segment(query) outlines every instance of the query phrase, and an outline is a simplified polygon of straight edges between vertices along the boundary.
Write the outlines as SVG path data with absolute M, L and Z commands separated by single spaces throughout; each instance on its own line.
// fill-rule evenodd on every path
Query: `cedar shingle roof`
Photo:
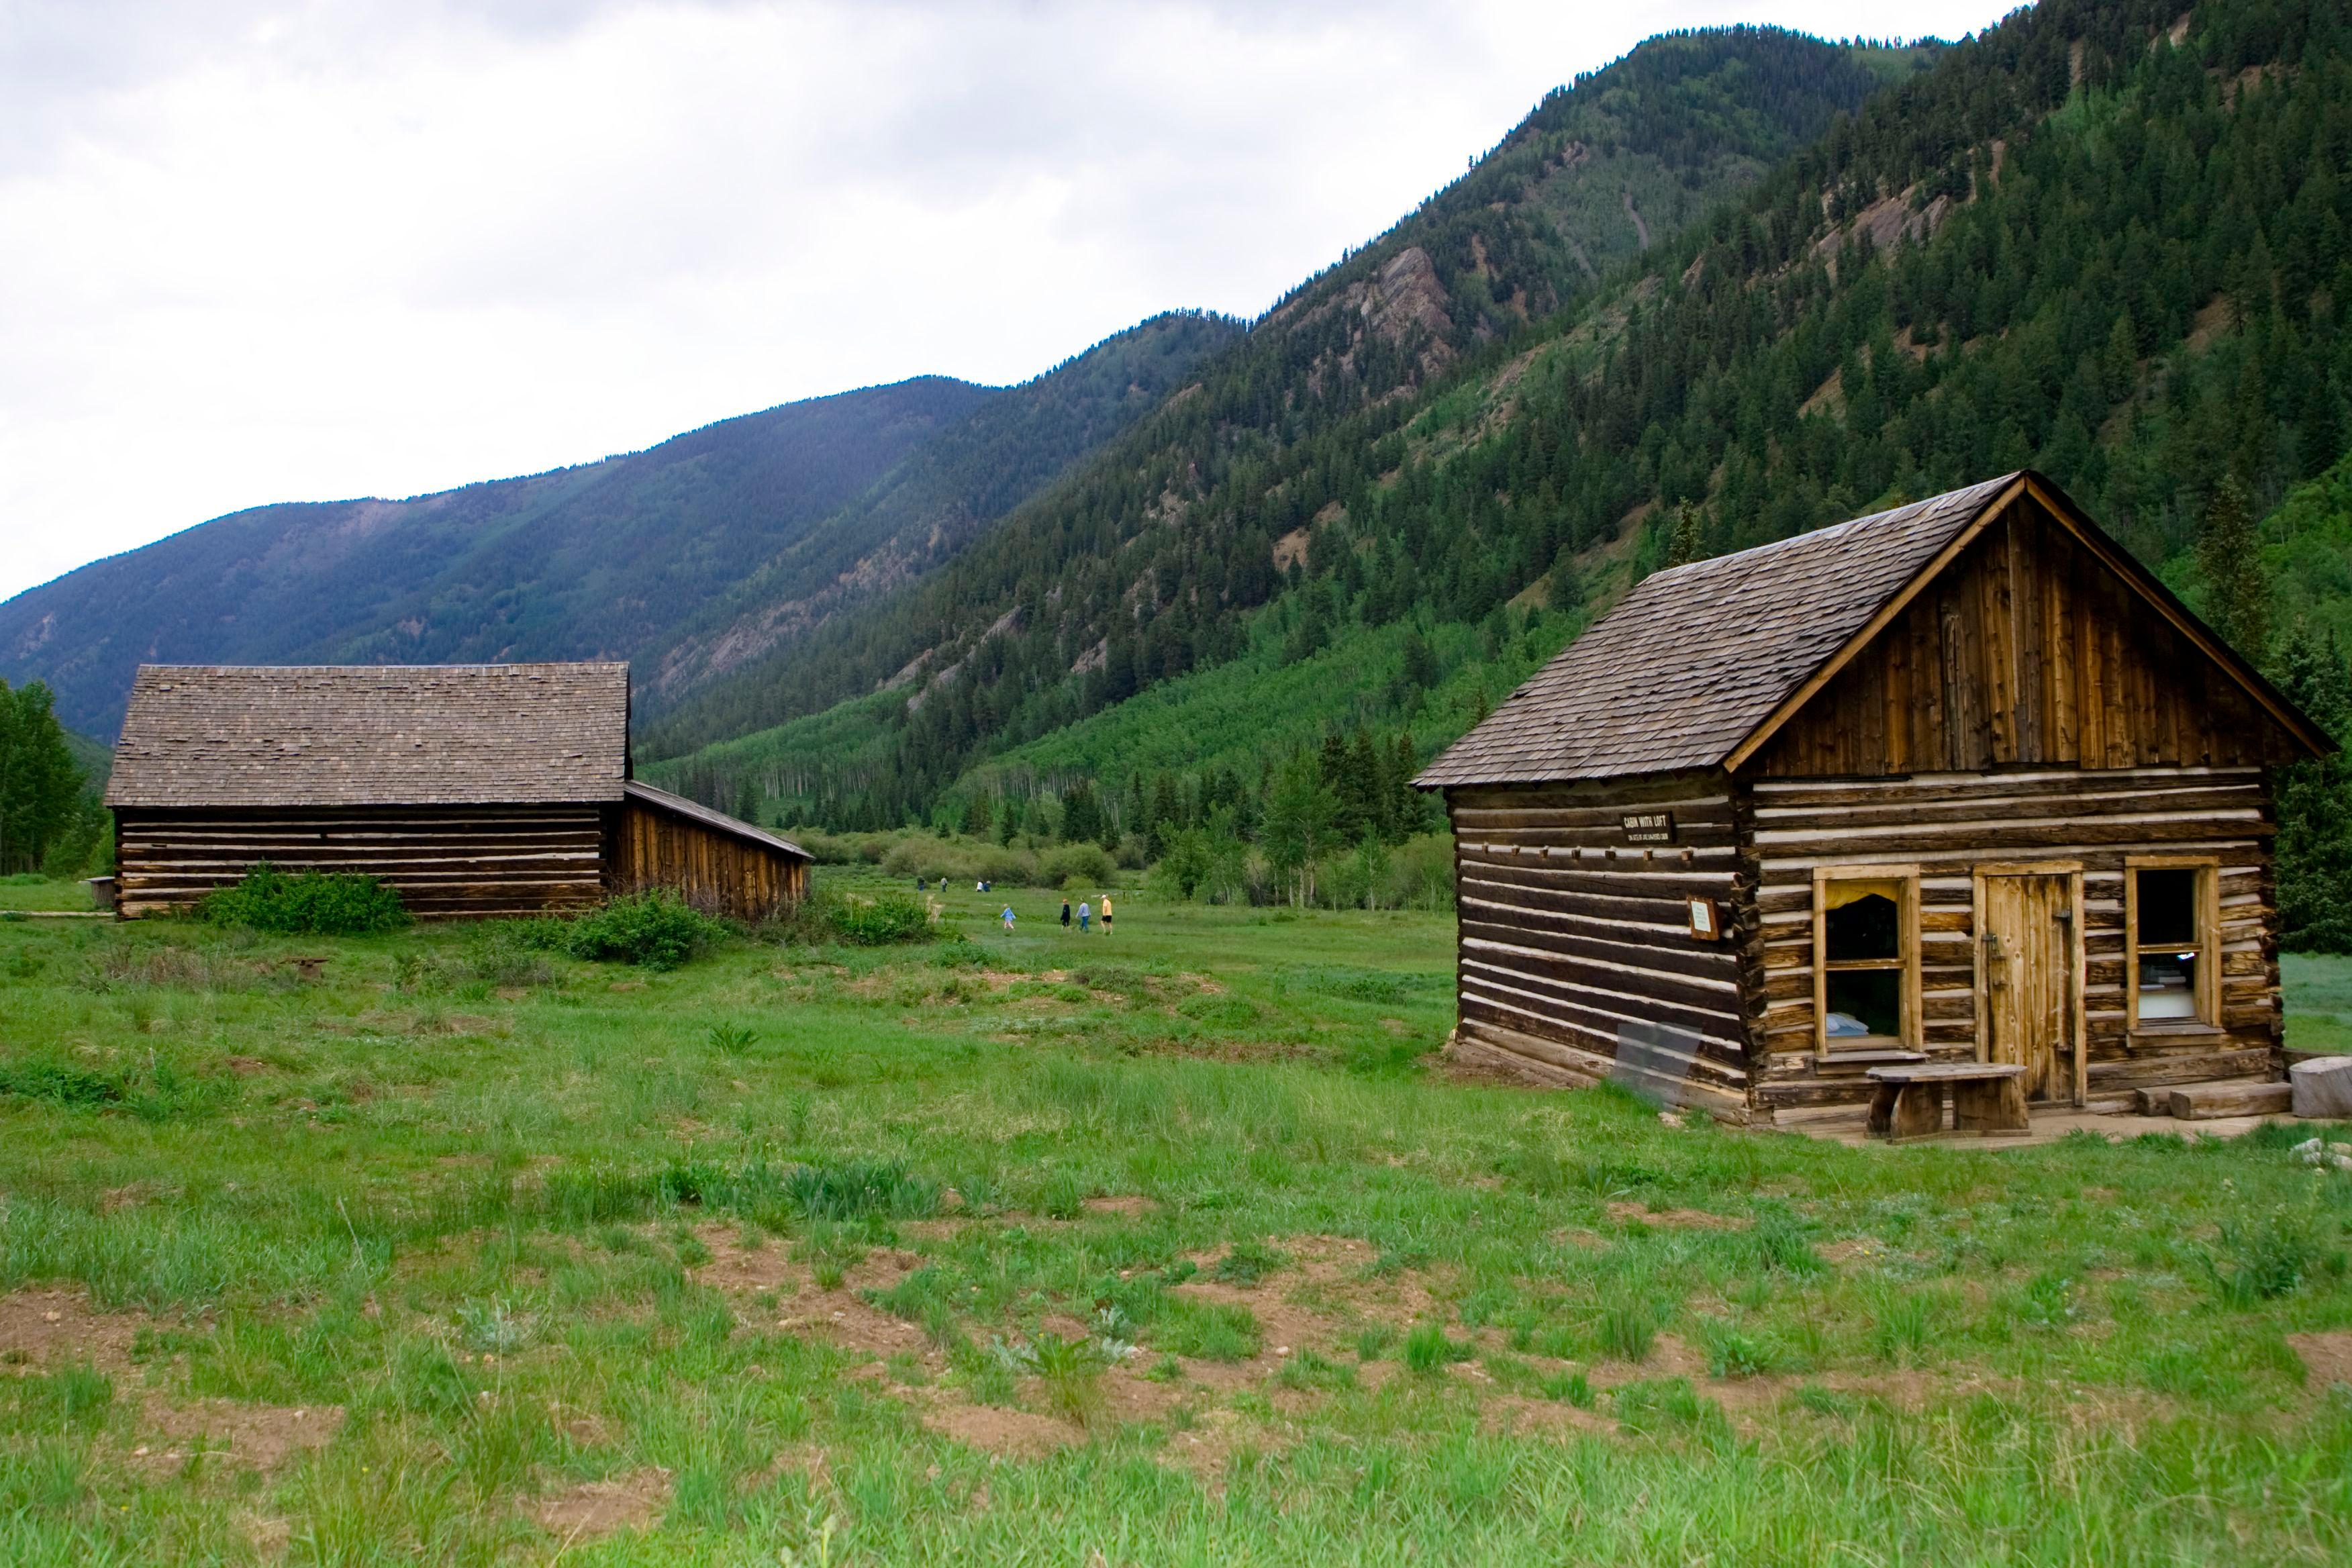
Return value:
M 617 662 L 505 665 L 259 667 L 142 666 L 136 674 L 106 796 L 109 805 L 146 807 L 587 803 L 619 801 L 627 773 L 628 666 Z
M 633 779 L 625 784 L 625 796 L 651 807 L 671 813 L 740 839 L 783 851 L 802 859 L 814 861 L 814 856 L 797 845 L 752 825 L 684 797 Z
M 1616 777 L 1717 765 L 2019 478 L 2015 474 L 1751 550 L 1655 573 L 1444 753 L 1414 782 L 1423 787 Z

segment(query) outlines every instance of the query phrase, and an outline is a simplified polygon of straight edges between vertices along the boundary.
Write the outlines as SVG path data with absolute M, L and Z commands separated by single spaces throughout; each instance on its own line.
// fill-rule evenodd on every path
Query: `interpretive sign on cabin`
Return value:
M 1655 812 L 1630 813 L 1622 815 L 1622 827 L 1626 842 L 1633 844 L 1669 844 L 1675 841 L 1675 828 L 1673 813 L 1665 811 Z

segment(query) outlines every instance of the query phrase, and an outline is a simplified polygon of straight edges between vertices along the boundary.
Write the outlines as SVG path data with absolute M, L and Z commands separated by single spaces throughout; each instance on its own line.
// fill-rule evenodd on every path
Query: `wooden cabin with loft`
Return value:
M 806 894 L 811 856 L 792 842 L 631 777 L 628 666 L 615 662 L 466 666 L 239 667 L 142 666 L 136 675 L 106 795 L 117 828 L 116 910 L 124 918 L 186 909 L 265 859 L 282 869 L 371 873 L 394 887 L 419 918 L 517 916 L 581 910 L 612 895 L 665 887 L 706 911 L 756 921 Z
M 2044 478 L 2026 471 L 1756 549 L 1656 573 L 1431 765 L 1417 784 L 1444 791 L 1457 844 L 1459 1055 L 1548 1082 L 1617 1079 L 1736 1121 L 1794 1121 L 1872 1100 L 1881 1120 L 1950 1079 L 1963 1128 L 1984 1093 L 2095 1109 L 2130 1109 L 2136 1089 L 2283 1078 L 2270 769 L 2332 749 L 2330 740 Z

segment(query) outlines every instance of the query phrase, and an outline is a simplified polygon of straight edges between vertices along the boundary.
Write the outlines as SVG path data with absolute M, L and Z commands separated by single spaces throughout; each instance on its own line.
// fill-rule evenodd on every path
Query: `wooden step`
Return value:
M 2292 1104 L 2292 1086 L 2285 1082 L 2235 1079 L 2174 1086 L 2168 1092 L 2169 1113 L 2177 1119 L 2194 1120 L 2289 1113 Z

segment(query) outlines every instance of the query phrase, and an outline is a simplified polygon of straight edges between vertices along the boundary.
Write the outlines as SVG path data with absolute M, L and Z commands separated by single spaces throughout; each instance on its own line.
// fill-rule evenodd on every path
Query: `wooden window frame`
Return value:
M 2223 1033 L 2221 1018 L 2221 977 L 2220 856 L 2212 854 L 2185 855 L 2126 855 L 2124 876 L 2124 925 L 2126 1030 L 2130 1036 L 2159 1037 Z M 2137 873 L 2145 869 L 2192 870 L 2198 873 L 2195 895 L 2198 975 L 2196 988 L 2197 1017 L 2187 1020 L 2143 1020 L 2139 1014 L 2139 940 Z
M 1892 1049 L 1910 1054 L 1922 1053 L 1919 907 L 1920 866 L 1915 864 L 1815 867 L 1812 871 L 1811 967 L 1812 981 L 1814 1050 L 1820 1060 L 1850 1059 Z M 1895 881 L 1902 890 L 1897 910 L 1898 954 L 1891 965 L 1882 961 L 1850 963 L 1854 968 L 1896 967 L 1899 971 L 1899 1037 L 1895 1047 L 1886 1046 L 1884 1037 L 1867 1037 L 1846 1047 L 1832 1047 L 1827 1030 L 1827 994 L 1830 963 L 1826 955 L 1826 885 L 1844 881 Z

